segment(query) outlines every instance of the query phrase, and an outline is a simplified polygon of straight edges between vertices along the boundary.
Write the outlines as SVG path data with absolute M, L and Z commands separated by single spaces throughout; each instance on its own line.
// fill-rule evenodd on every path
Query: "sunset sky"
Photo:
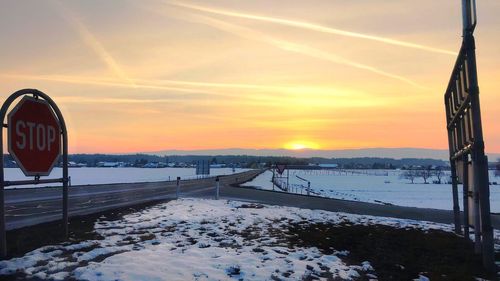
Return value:
M 195 149 L 246 148 L 330 149 L 384 147 L 447 148 L 443 95 L 461 43 L 461 0 L 405 0 L 243 1 L 103 1 L 99 0 L 63 1 L 29 1 L 3 0 L 0 4 L 0 92 L 2 101 L 17 89 L 36 88 L 50 95 L 60 106 L 69 128 L 70 153 L 102 152 L 107 153 L 143 152 L 170 149 L 190 150 Z M 486 152 L 500 152 L 500 0 L 482 0 L 478 2 L 477 52 Z

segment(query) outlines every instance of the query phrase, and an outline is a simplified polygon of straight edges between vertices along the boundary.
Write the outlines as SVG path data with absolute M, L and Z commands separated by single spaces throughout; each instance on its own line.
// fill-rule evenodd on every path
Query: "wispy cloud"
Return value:
M 108 51 L 104 46 L 85 25 L 70 9 L 66 7 L 64 3 L 58 0 L 54 0 L 50 2 L 59 10 L 61 15 L 77 32 L 81 39 L 101 60 L 108 68 L 112 73 L 123 81 L 129 83 L 130 85 L 134 85 L 133 81 L 126 73 L 120 65 Z
M 135 79 L 133 87 L 128 84 L 115 79 L 105 78 L 71 76 L 65 75 L 33 75 L 0 73 L 0 77 L 12 79 L 57 82 L 75 84 L 125 88 L 137 90 L 143 89 L 160 91 L 163 95 L 167 90 L 168 96 L 167 100 L 161 95 L 159 99 L 146 98 L 142 95 L 134 99 L 124 98 L 122 103 L 144 103 L 165 102 L 173 100 L 192 103 L 197 102 L 205 102 L 209 99 L 219 105 L 244 105 L 282 107 L 286 105 L 298 108 L 305 106 L 317 108 L 326 107 L 368 107 L 379 106 L 387 104 L 388 100 L 380 98 L 376 100 L 369 99 L 367 94 L 359 92 L 344 92 L 326 88 L 281 86 L 270 86 L 270 87 L 248 84 L 213 83 L 184 81 Z M 252 90 L 257 88 L 266 92 L 260 94 L 250 90 L 251 94 L 243 94 L 232 90 L 241 88 L 241 85 Z M 95 99 L 85 98 L 80 101 L 87 103 L 91 102 L 98 103 L 102 100 L 107 103 L 120 100 L 101 98 Z M 229 91 L 220 91 L 228 87 Z M 335 97 L 335 103 L 331 102 Z
M 204 24 L 240 37 L 252 40 L 266 43 L 283 50 L 297 53 L 318 59 L 335 63 L 345 65 L 364 70 L 383 76 L 401 81 L 420 89 L 427 89 L 427 88 L 405 77 L 382 70 L 375 67 L 344 58 L 340 56 L 301 44 L 275 38 L 255 30 L 210 17 L 194 14 L 186 13 L 186 17 L 184 19 Z
M 305 94 L 317 97 L 332 98 L 342 98 L 365 97 L 366 93 L 349 89 L 338 89 L 331 86 L 323 86 L 323 87 L 303 85 L 272 85 L 237 83 L 225 83 L 198 81 L 194 81 L 163 79 L 133 79 L 134 87 L 128 84 L 113 78 L 85 76 L 63 75 L 17 74 L 15 73 L 0 73 L 0 77 L 14 79 L 46 81 L 90 85 L 140 89 L 162 90 L 166 90 L 174 92 L 204 94 L 225 97 L 237 97 L 242 96 L 238 93 L 230 94 L 235 90 L 252 92 L 251 97 L 270 97 L 265 94 L 273 94 L 273 96 L 282 94 L 286 97 L 301 96 Z M 228 90 L 229 94 L 222 94 L 222 90 Z
M 267 85 L 239 83 L 224 83 L 197 81 L 171 80 L 167 79 L 133 79 L 134 87 L 128 84 L 113 78 L 84 76 L 62 75 L 44 75 L 0 73 L 0 77 L 15 79 L 34 80 L 93 85 L 104 86 L 127 88 L 137 88 L 176 91 L 190 93 L 195 93 L 216 94 L 216 92 L 207 90 L 199 90 L 202 89 L 228 89 L 251 90 L 256 90 L 267 93 L 276 93 L 299 94 L 307 93 L 310 94 L 335 96 L 339 97 L 343 96 L 346 97 L 351 95 L 353 91 L 349 89 L 350 95 L 344 91 L 338 90 L 331 87 L 319 87 L 296 85 L 285 86 L 283 85 Z
M 458 55 L 456 52 L 448 50 L 400 40 L 379 36 L 338 29 L 303 21 L 293 20 L 282 18 L 272 17 L 239 12 L 215 8 L 181 2 L 175 1 L 165 1 L 169 4 L 193 10 L 205 12 L 213 14 L 235 17 L 267 22 L 299 28 L 317 32 L 337 35 L 368 40 L 409 48 L 418 49 L 430 52 L 439 53 L 454 56 Z
M 143 84 L 137 83 L 133 80 L 129 80 L 133 85 L 133 87 L 130 83 L 126 83 L 120 80 L 111 79 L 105 78 L 101 78 L 80 76 L 58 75 L 37 75 L 15 74 L 10 74 L 2 73 L 0 76 L 2 77 L 14 79 L 31 80 L 45 81 L 89 85 L 104 86 L 126 88 L 142 89 L 163 90 L 168 90 L 173 92 L 190 93 L 198 93 L 217 94 L 213 92 L 201 92 L 197 89 L 193 89 L 176 87 L 170 87 L 162 85 Z
M 74 103 L 79 104 L 83 103 L 90 104 L 150 104 L 167 103 L 171 103 L 176 102 L 176 99 L 141 99 L 119 98 L 100 98 L 98 99 L 90 97 L 78 96 L 63 96 L 58 98 L 58 102 L 65 103 Z

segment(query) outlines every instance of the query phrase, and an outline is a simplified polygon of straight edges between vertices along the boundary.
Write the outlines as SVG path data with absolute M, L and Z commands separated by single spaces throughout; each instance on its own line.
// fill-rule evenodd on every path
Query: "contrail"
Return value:
M 75 15 L 59 1 L 57 0 L 51 2 L 60 10 L 60 13 L 68 23 L 74 27 L 80 36 L 83 42 L 94 51 L 94 52 L 118 78 L 134 86 L 134 83 L 103 45 Z
M 133 86 L 127 83 L 110 79 L 89 77 L 84 77 L 61 75 L 35 75 L 13 74 L 8 74 L 2 73 L 0 77 L 15 79 L 31 80 L 57 82 L 74 84 L 91 85 L 138 89 L 143 89 L 167 91 L 173 91 L 187 95 L 203 95 L 213 98 L 217 97 L 222 98 L 227 102 L 229 98 L 233 98 L 244 99 L 248 101 L 259 102 L 276 102 L 281 100 L 275 96 L 256 94 L 242 96 L 240 93 L 225 93 L 203 89 L 197 89 L 181 87 L 168 86 L 168 81 L 148 80 L 131 80 L 135 83 Z M 186 85 L 195 85 L 200 83 L 181 81 L 170 81 Z M 210 85 L 210 83 L 201 83 L 202 84 Z
M 265 95 L 253 93 L 250 95 L 242 95 L 238 92 L 225 93 L 210 91 L 203 89 L 198 89 L 167 86 L 168 85 L 187 85 L 205 88 L 209 88 L 222 86 L 222 88 L 235 88 L 239 90 L 240 84 L 211 83 L 207 82 L 178 81 L 172 80 L 133 80 L 135 86 L 117 80 L 102 78 L 59 75 L 36 75 L 8 74 L 2 73 L 0 77 L 15 79 L 43 81 L 57 82 L 74 84 L 91 85 L 138 89 L 165 90 L 183 93 L 181 96 L 190 95 L 204 95 L 212 98 L 216 97 L 221 99 L 217 100 L 218 104 L 223 103 L 227 104 L 233 102 L 241 104 L 241 101 L 233 100 L 235 98 L 245 100 L 245 104 L 258 106 L 274 104 L 282 104 L 283 100 L 283 96 L 269 95 Z M 302 87 L 297 88 L 280 86 L 276 87 L 271 86 L 269 90 L 273 90 L 277 93 L 286 93 L 286 101 L 303 105 L 305 101 L 301 98 L 304 92 L 319 98 L 309 98 L 307 102 L 313 102 L 315 106 L 329 106 L 328 103 L 323 103 L 325 97 L 331 100 L 332 95 L 339 98 L 335 104 L 337 107 L 349 106 L 353 107 L 352 100 L 357 99 L 355 105 L 364 107 L 379 104 L 385 104 L 379 100 L 376 102 L 371 101 L 367 103 L 363 93 L 345 93 L 333 91 L 326 89 Z M 155 100 L 150 99 L 140 100 L 124 99 L 124 103 L 148 103 Z M 248 86 L 252 89 L 261 85 L 243 84 L 244 86 Z M 110 102 L 116 99 L 112 99 L 103 98 L 106 102 Z M 86 99 L 81 101 L 88 103 L 93 99 Z M 305 90 L 301 93 L 293 91 L 301 89 Z M 160 99 L 159 101 L 166 102 L 168 99 Z M 99 98 L 94 101 L 97 103 L 102 99 Z M 199 100 L 204 100 L 200 96 Z
M 347 97 L 352 96 L 352 90 L 349 90 L 349 94 L 342 90 L 330 87 L 314 87 L 299 85 L 265 85 L 241 83 L 222 83 L 214 82 L 192 81 L 175 80 L 149 79 L 134 79 L 134 82 L 146 84 L 164 85 L 187 86 L 191 86 L 205 88 L 235 89 L 248 90 L 257 90 L 263 92 L 284 93 L 294 95 L 292 94 L 297 94 L 297 95 L 305 93 L 319 95 L 328 96 Z
M 218 29 L 247 39 L 259 41 L 272 45 L 283 50 L 299 53 L 308 56 L 340 64 L 347 65 L 352 67 L 369 71 L 383 76 L 402 81 L 420 89 L 428 89 L 409 79 L 399 75 L 390 73 L 364 64 L 349 60 L 339 56 L 320 50 L 307 46 L 287 41 L 274 38 L 261 33 L 254 30 L 209 17 L 197 15 L 194 15 L 190 17 L 195 21 L 211 26 Z
M 138 99 L 116 98 L 106 98 L 100 97 L 96 99 L 96 98 L 87 97 L 83 96 L 63 96 L 57 98 L 58 102 L 67 103 L 76 103 L 81 104 L 79 103 L 96 104 L 145 104 L 166 103 L 175 102 L 175 99 L 167 99 L 163 98 L 159 99 Z
M 182 3 L 177 1 L 167 1 L 166 3 L 176 6 L 209 13 L 221 15 L 255 20 L 268 22 L 305 29 L 323 33 L 332 34 L 356 38 L 365 39 L 398 46 L 423 50 L 431 52 L 455 56 L 458 54 L 452 51 L 404 41 L 378 36 L 360 33 L 338 29 L 312 23 L 281 18 L 271 17 L 225 10 L 212 8 L 193 4 Z
M 95 85 L 100 86 L 104 86 L 136 89 L 140 88 L 144 89 L 161 90 L 166 90 L 179 92 L 183 93 L 200 94 L 221 95 L 227 98 L 227 95 L 223 95 L 215 92 L 206 91 L 202 91 L 197 89 L 183 88 L 177 87 L 171 87 L 163 85 L 158 85 L 135 83 L 135 80 L 130 80 L 135 84 L 133 85 L 119 81 L 108 79 L 97 78 L 89 77 L 84 77 L 61 75 L 35 75 L 13 74 L 0 74 L 2 76 L 7 78 L 31 80 L 46 81 L 67 83 L 74 84 Z
M 228 89 L 257 90 L 263 92 L 267 92 L 291 94 L 301 94 L 305 92 L 311 94 L 329 96 L 334 95 L 337 97 L 348 97 L 352 96 L 352 89 L 349 95 L 343 91 L 329 87 L 314 87 L 298 85 L 266 85 L 239 83 L 226 83 L 195 81 L 175 80 L 161 79 L 143 79 L 135 78 L 130 80 L 134 83 L 134 86 L 122 82 L 115 79 L 99 77 L 60 75 L 37 75 L 15 74 L 8 74 L 2 73 L 0 76 L 17 79 L 37 80 L 70 83 L 95 85 L 117 87 L 154 89 L 161 90 L 168 90 L 191 93 L 204 93 L 215 94 L 216 92 L 204 90 L 200 90 L 191 88 L 186 88 L 186 86 L 206 89 Z
M 59 75 L 34 75 L 12 74 L 0 74 L 0 77 L 15 79 L 45 81 L 67 83 L 72 84 L 91 85 L 123 88 L 136 89 L 144 89 L 166 91 L 173 91 L 183 93 L 182 96 L 190 95 L 201 95 L 208 96 L 212 98 L 217 97 L 222 98 L 226 101 L 235 97 L 241 98 L 241 96 L 234 94 L 228 94 L 210 91 L 187 88 L 171 87 L 163 85 L 158 85 L 135 83 L 133 86 L 128 83 L 109 79 L 86 77 Z M 259 101 L 259 97 L 252 95 L 249 99 L 257 102 Z M 100 98 L 96 99 L 100 101 Z

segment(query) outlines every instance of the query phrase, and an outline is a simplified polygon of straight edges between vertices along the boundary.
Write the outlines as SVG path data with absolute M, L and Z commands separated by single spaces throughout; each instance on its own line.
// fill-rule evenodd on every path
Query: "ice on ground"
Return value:
M 437 184 L 431 183 L 437 178 L 431 178 L 428 184 L 424 184 L 421 179 L 416 179 L 414 184 L 400 177 L 403 171 L 395 170 L 289 170 L 289 192 L 307 194 L 307 183 L 296 176 L 298 176 L 311 182 L 311 195 L 348 200 L 423 208 L 430 208 L 448 210 L 453 210 L 451 184 Z M 242 185 L 262 189 L 273 190 L 272 177 L 272 171 L 266 171 L 251 181 Z M 490 185 L 491 212 L 500 212 L 500 185 Z M 490 182 L 500 181 L 500 177 L 496 179 L 490 170 Z M 459 199 L 462 209 L 462 187 L 459 185 Z M 449 173 L 442 176 L 443 183 L 449 179 Z M 282 185 L 286 186 L 286 180 L 282 179 Z M 278 187 L 273 187 L 277 191 L 281 191 Z
M 69 278 L 85 280 L 205 280 L 268 280 L 272 279 L 291 280 L 340 278 L 348 281 L 363 274 L 376 277 L 376 271 L 367 260 L 358 265 L 347 264 L 342 260 L 346 253 L 336 251 L 328 255 L 313 247 L 291 246 L 283 230 L 291 223 L 318 223 L 376 225 L 427 230 L 454 231 L 451 225 L 400 219 L 366 216 L 277 206 L 257 205 L 235 201 L 192 199 L 182 199 L 162 204 L 125 216 L 119 220 L 107 220 L 103 218 L 95 223 L 95 230 L 104 239 L 84 241 L 79 243 L 66 243 L 39 248 L 21 257 L 0 262 L 0 275 L 25 274 L 27 278 L 34 277 L 44 279 L 63 280 Z

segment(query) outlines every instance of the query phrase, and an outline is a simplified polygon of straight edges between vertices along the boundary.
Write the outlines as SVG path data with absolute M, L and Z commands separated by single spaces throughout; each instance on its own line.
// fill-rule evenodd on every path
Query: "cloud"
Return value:
M 259 21 L 269 22 L 282 25 L 295 27 L 312 31 L 343 36 L 368 40 L 374 41 L 397 46 L 416 49 L 431 52 L 449 55 L 456 56 L 456 52 L 439 48 L 389 38 L 338 29 L 312 23 L 301 21 L 266 16 L 244 13 L 214 8 L 181 2 L 175 1 L 167 1 L 166 3 L 176 6 L 198 11 L 200 11 L 214 14 L 248 19 Z
M 44 81 L 88 85 L 125 88 L 136 90 L 144 89 L 161 91 L 161 99 L 154 99 L 146 98 L 143 93 L 135 99 L 123 98 L 123 103 L 147 103 L 177 101 L 175 102 L 206 103 L 207 99 L 214 105 L 222 106 L 226 105 L 262 106 L 293 108 L 310 107 L 318 108 L 325 107 L 329 108 L 334 107 L 338 108 L 343 107 L 369 107 L 386 105 L 389 101 L 380 97 L 376 100 L 370 99 L 368 94 L 347 90 L 338 90 L 326 88 L 283 86 L 263 86 L 248 84 L 214 83 L 185 81 L 138 79 L 132 80 L 133 86 L 115 79 L 79 76 L 57 75 L 42 75 L 8 74 L 2 73 L 0 77 L 12 79 Z M 114 101 L 118 103 L 121 98 L 108 99 L 100 97 L 80 99 L 82 102 L 107 103 Z M 264 93 L 258 93 L 251 91 L 247 94 L 233 90 L 241 87 L 264 91 Z M 168 99 L 163 98 L 166 90 Z M 224 91 L 228 87 L 228 92 Z M 72 102 L 76 100 L 71 98 Z
M 186 14 L 190 20 L 204 24 L 232 34 L 244 38 L 266 43 L 283 50 L 297 53 L 318 59 L 335 63 L 345 65 L 364 70 L 383 76 L 401 81 L 420 89 L 427 89 L 427 88 L 405 77 L 382 70 L 377 68 L 344 58 L 340 56 L 301 44 L 275 38 L 251 29 L 209 17 L 195 14 Z M 184 19 L 188 19 L 185 16 Z
M 78 33 L 81 39 L 101 60 L 108 68 L 111 72 L 123 81 L 133 86 L 135 85 L 132 80 L 126 73 L 119 64 L 114 58 L 107 50 L 104 46 L 84 24 L 76 15 L 61 2 L 57 0 L 55 0 L 50 2 L 54 4 L 54 5 L 59 11 L 61 15 Z

